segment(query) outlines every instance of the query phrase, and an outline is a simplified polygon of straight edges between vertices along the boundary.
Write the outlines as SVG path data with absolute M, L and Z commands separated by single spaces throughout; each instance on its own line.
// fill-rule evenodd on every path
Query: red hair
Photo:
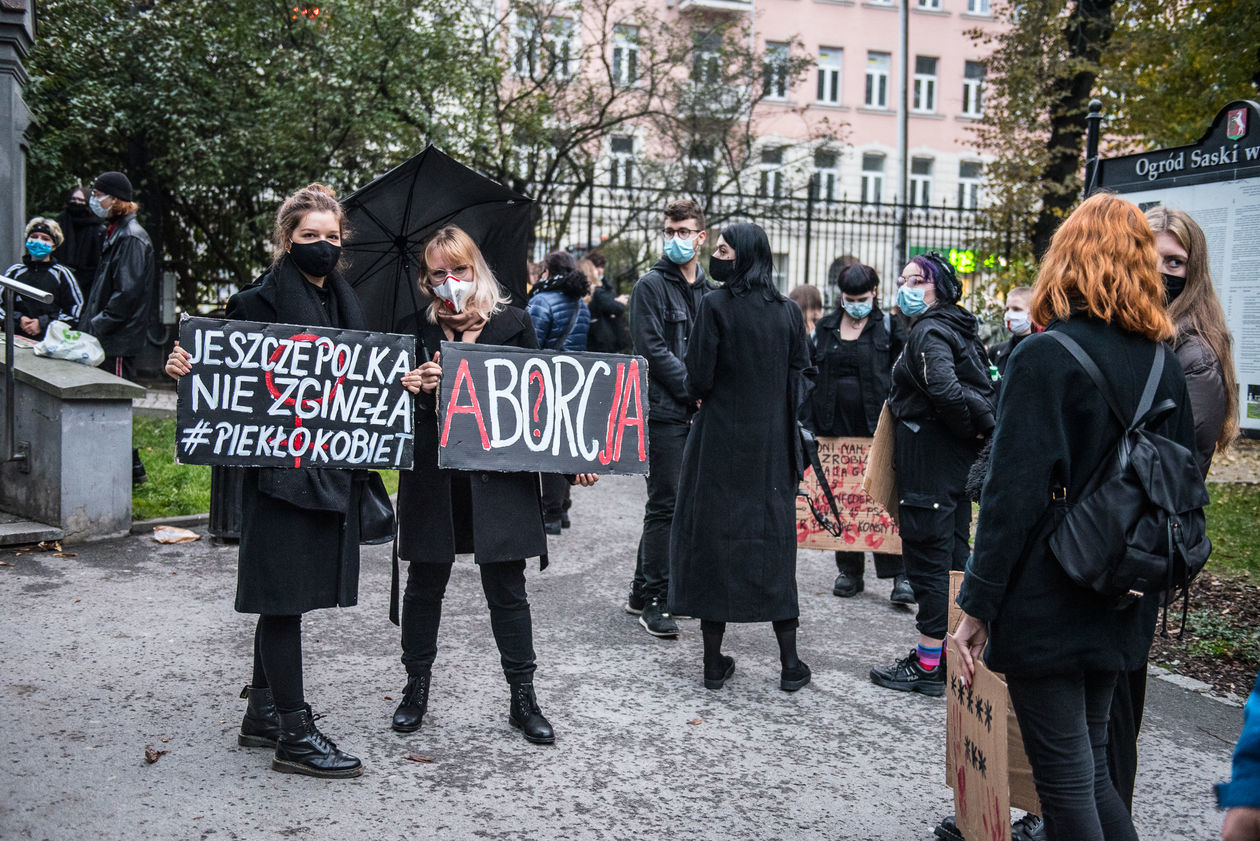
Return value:
M 1108 192 L 1092 196 L 1080 204 L 1056 231 L 1040 268 L 1031 308 L 1032 319 L 1039 324 L 1048 324 L 1053 319 L 1068 320 L 1077 310 L 1155 341 L 1170 340 L 1176 333 L 1164 307 L 1164 294 L 1154 236 L 1145 216 L 1135 204 Z

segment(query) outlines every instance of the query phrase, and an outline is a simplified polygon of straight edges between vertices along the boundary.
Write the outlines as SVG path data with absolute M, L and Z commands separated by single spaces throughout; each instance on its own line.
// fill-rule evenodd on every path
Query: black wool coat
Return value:
M 888 317 L 876 305 L 868 317 L 861 334 L 854 342 L 859 361 L 858 379 L 861 391 L 860 397 L 868 428 L 864 434 L 873 436 L 883 406 L 890 393 L 892 364 L 898 358 L 906 341 L 906 328 L 900 319 Z M 839 387 L 834 371 L 834 359 L 846 349 L 840 333 L 843 310 L 838 309 L 818 321 L 815 327 L 813 343 L 814 363 L 818 370 L 801 416 L 802 423 L 814 433 L 827 436 L 841 434 L 834 428 Z
M 414 468 L 400 472 L 398 500 L 399 559 L 412 562 L 453 563 L 456 554 L 473 553 L 477 564 L 503 562 L 539 556 L 545 568 L 547 547 L 542 521 L 538 474 L 525 472 L 459 471 L 438 468 L 439 432 L 435 396 L 421 392 L 416 398 Z M 501 345 L 531 349 L 539 347 L 529 316 L 521 309 L 509 306 L 489 319 L 475 342 L 481 345 Z M 430 356 L 437 354 L 445 337 L 440 326 L 429 323 L 424 310 L 401 321 L 395 331 L 414 334 Z
M 238 612 L 268 614 L 296 614 L 315 609 L 356 604 L 359 569 L 358 501 L 366 471 L 319 468 L 241 468 L 244 472 L 236 606 Z M 228 300 L 228 319 L 366 330 L 366 322 L 355 291 L 335 273 L 324 280 L 334 299 L 325 311 L 313 287 L 286 258 L 257 285 L 241 291 Z
M 1072 583 L 1048 549 L 1048 533 L 1062 518 L 1062 507 L 1051 505 L 1051 489 L 1062 483 L 1072 504 L 1096 469 L 1113 451 L 1122 429 L 1093 382 L 1068 351 L 1049 335 L 1036 334 L 1021 341 L 1010 357 L 1001 392 L 988 475 L 983 486 L 979 522 L 958 604 L 970 615 L 990 623 L 989 667 L 1011 676 L 1034 677 L 1090 671 L 1130 671 L 1143 666 L 1152 640 L 1159 596 L 1149 596 L 1123 610 L 1113 610 L 1108 601 Z M 1154 402 L 1171 398 L 1178 406 L 1155 430 L 1194 451 L 1194 425 L 1182 368 L 1171 348 L 1081 314 L 1064 322 L 1054 321 L 1047 330 L 1061 331 L 1077 341 L 1096 362 L 1129 412 L 1135 407 L 1156 353 L 1164 354 L 1164 369 Z
M 716 621 L 757 622 L 797 617 L 795 497 L 804 466 L 796 423 L 804 374 L 810 369 L 810 352 L 800 309 L 786 298 L 767 302 L 758 291 L 740 295 L 721 289 L 702 300 L 685 361 L 691 386 L 702 401 L 684 450 L 670 544 L 669 604 L 675 613 Z

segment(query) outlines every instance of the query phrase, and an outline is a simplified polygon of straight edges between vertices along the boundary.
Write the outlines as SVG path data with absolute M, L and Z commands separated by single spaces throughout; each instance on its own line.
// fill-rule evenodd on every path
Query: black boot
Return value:
M 403 691 L 403 698 L 393 716 L 391 727 L 395 732 L 410 733 L 419 729 L 427 709 L 431 672 L 417 675 L 410 675 Z
M 554 730 L 542 713 L 537 703 L 532 683 L 511 684 L 511 697 L 509 723 L 512 727 L 521 730 L 527 740 L 536 744 L 552 744 L 555 740 Z
M 284 773 L 292 773 L 325 778 L 343 778 L 356 777 L 362 774 L 363 766 L 359 759 L 343 752 L 315 726 L 310 706 L 306 705 L 304 709 L 291 713 L 279 713 L 280 735 L 272 762 L 272 769 Z
M 257 688 L 246 685 L 242 690 L 240 698 L 248 698 L 248 703 L 238 736 L 238 745 L 245 747 L 261 747 L 274 748 L 280 736 L 280 724 L 272 693 L 269 688 Z
M 726 623 L 702 620 L 701 624 L 703 648 L 703 675 L 705 688 L 712 690 L 721 689 L 734 672 L 735 660 L 731 657 L 720 652 Z

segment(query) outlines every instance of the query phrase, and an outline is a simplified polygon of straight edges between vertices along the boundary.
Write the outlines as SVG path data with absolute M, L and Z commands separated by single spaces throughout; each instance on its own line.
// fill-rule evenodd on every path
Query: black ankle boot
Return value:
M 735 668 L 735 662 L 733 657 L 726 655 L 719 654 L 717 660 L 711 663 L 706 661 L 704 668 L 704 685 L 706 689 L 715 690 L 722 689 L 726 681 L 733 675 Z
M 359 759 L 339 750 L 334 743 L 321 733 L 315 725 L 309 704 L 304 709 L 291 713 L 279 713 L 280 735 L 272 762 L 272 770 L 325 778 L 341 778 L 356 777 L 362 774 L 363 768 Z
M 393 716 L 391 726 L 394 731 L 402 733 L 410 733 L 419 729 L 427 709 L 431 672 L 417 675 L 410 675 L 403 691 L 402 700 Z
M 261 747 L 274 748 L 280 736 L 280 724 L 272 693 L 269 688 L 257 688 L 246 685 L 242 690 L 240 698 L 248 698 L 248 703 L 238 736 L 238 745 L 246 747 Z
M 533 683 L 511 684 L 511 697 L 509 723 L 512 727 L 521 730 L 527 740 L 536 744 L 552 744 L 555 740 L 554 730 L 542 713 L 537 703 Z

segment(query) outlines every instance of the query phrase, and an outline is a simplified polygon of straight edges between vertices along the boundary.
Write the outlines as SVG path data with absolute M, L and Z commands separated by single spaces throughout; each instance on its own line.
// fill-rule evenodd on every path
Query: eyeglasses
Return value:
M 925 275 L 917 275 L 901 276 L 897 278 L 898 285 L 908 285 L 914 287 L 925 285 L 928 281 Z
M 666 228 L 661 231 L 662 237 L 667 240 L 676 236 L 688 240 L 701 231 L 686 228 L 674 229 L 670 229 Z

